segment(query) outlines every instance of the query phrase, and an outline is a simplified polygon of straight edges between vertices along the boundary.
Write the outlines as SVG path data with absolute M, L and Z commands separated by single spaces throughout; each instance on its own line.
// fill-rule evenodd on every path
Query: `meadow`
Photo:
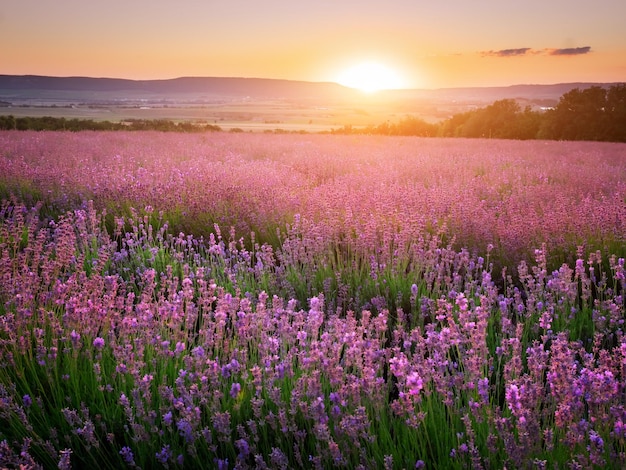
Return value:
M 147 132 L 4 132 L 0 132 L 0 441 L 0 466 L 11 468 L 473 468 L 623 468 L 626 464 L 626 339 L 623 333 L 626 308 L 626 144 L 326 135 L 182 134 Z

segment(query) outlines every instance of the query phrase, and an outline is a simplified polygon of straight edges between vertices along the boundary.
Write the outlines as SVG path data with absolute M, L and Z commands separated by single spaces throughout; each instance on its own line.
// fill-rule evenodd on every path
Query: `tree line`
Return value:
M 503 99 L 485 107 L 457 114 L 438 123 L 430 123 L 420 118 L 408 116 L 396 123 L 386 122 L 380 125 L 361 128 L 345 127 L 332 131 L 336 133 L 356 133 L 390 135 L 410 135 L 426 137 L 458 137 L 479 138 L 577 140 L 626 142 L 626 84 L 619 84 L 606 88 L 594 86 L 583 90 L 576 88 L 564 94 L 554 108 L 543 111 L 534 111 L 528 106 L 523 109 L 514 99 Z
M 388 122 L 358 128 L 347 125 L 330 132 L 337 134 L 367 134 L 435 137 L 454 137 L 520 139 L 584 140 L 626 142 L 626 84 L 618 84 L 607 88 L 595 86 L 581 90 L 576 88 L 564 94 L 554 108 L 543 111 L 535 111 L 528 107 L 523 108 L 513 99 L 499 100 L 485 107 L 457 114 L 438 123 L 430 123 L 418 117 L 408 116 L 395 123 Z M 130 119 L 123 122 L 97 121 L 88 119 L 44 117 L 17 117 L 0 115 L 0 130 L 67 130 L 71 131 L 92 130 L 153 130 L 171 132 L 189 132 L 222 131 L 218 125 L 187 122 L 175 122 L 163 119 L 151 120 Z
M 41 117 L 15 117 L 11 115 L 0 116 L 0 129 L 7 130 L 60 131 L 58 130 L 77 131 L 91 130 L 95 131 L 112 130 L 152 130 L 168 132 L 191 132 L 222 131 L 219 126 L 205 123 L 179 122 L 163 119 L 148 120 L 144 119 L 129 119 L 121 122 L 101 121 L 96 121 L 89 119 L 54 117 L 47 116 Z

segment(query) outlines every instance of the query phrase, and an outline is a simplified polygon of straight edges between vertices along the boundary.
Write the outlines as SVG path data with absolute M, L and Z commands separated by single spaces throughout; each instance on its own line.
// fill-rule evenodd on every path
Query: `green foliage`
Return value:
M 385 122 L 376 126 L 372 125 L 365 128 L 356 128 L 351 125 L 346 125 L 339 129 L 333 130 L 332 133 L 337 134 L 368 134 L 398 136 L 409 136 L 432 137 L 436 136 L 438 132 L 438 125 L 429 123 L 419 118 L 410 115 L 405 117 L 396 123 Z
M 539 113 L 533 111 L 528 107 L 522 111 L 519 105 L 515 100 L 509 99 L 495 101 L 493 104 L 470 113 L 467 119 L 461 126 L 458 135 L 462 137 L 482 137 L 510 139 L 523 139 L 523 140 L 535 138 L 540 124 L 540 117 Z
M 607 89 L 597 86 L 591 87 L 584 90 L 574 89 L 562 96 L 557 106 L 546 114 L 541 127 L 539 136 L 543 138 L 562 140 L 585 140 L 626 142 L 626 128 L 624 124 L 626 120 L 626 84 L 618 84 Z
M 188 132 L 221 131 L 220 127 L 216 125 L 186 122 L 177 123 L 166 119 L 147 120 L 139 119 L 131 119 L 123 122 L 97 121 L 89 119 L 67 119 L 63 117 L 16 117 L 9 115 L 0 117 L 0 130 L 24 130 L 47 131 L 79 131 L 90 130 L 94 131 L 113 130 L 129 130 L 133 131 L 144 130 L 154 130 L 166 132 Z

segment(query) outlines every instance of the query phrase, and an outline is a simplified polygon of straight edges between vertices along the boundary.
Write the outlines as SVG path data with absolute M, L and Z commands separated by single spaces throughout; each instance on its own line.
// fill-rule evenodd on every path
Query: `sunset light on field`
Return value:
M 156 0 L 93 2 L 34 0 L 5 0 L 0 7 L 0 42 L 11 45 L 0 49 L 0 74 L 108 77 L 142 80 L 184 77 L 241 77 L 339 83 L 365 91 L 390 88 L 433 88 L 581 82 L 621 82 L 626 80 L 626 39 L 623 26 L 626 4 L 623 0 L 598 0 L 591 9 L 585 2 L 528 0 L 522 8 L 516 3 L 487 1 L 476 3 L 459 0 L 426 3 L 405 0 L 321 2 L 270 0 L 266 2 L 186 2 L 182 4 Z M 379 64 L 357 65 L 372 60 Z M 369 56 L 358 59 L 364 50 Z

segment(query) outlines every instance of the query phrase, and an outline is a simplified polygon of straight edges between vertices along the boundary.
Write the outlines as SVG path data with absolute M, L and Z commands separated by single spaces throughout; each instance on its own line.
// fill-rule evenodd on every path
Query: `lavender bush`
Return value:
M 623 146 L 485 142 L 464 142 L 401 139 L 271 136 L 184 136 L 105 134 L 50 134 L 19 134 L 4 133 L 2 186 L 7 196 L 0 208 L 0 466 L 11 468 L 479 468 L 623 468 L 626 464 L 626 374 L 624 228 L 626 221 Z M 120 157 L 122 151 L 146 156 Z

